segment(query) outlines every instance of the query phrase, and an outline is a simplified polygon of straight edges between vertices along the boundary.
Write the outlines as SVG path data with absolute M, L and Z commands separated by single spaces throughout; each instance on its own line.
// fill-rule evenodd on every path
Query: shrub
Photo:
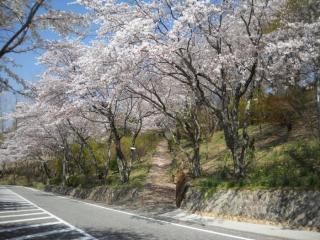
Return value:
M 88 187 L 95 186 L 98 182 L 98 181 L 95 177 L 83 175 L 72 175 L 74 176 L 70 176 L 67 181 L 67 185 L 73 187 L 79 187 L 77 186 L 84 187 Z
M 86 180 L 87 180 L 85 176 L 83 175 L 72 175 L 74 176 L 70 176 L 67 181 L 67 185 L 73 187 L 77 187 L 77 186 L 85 184 Z

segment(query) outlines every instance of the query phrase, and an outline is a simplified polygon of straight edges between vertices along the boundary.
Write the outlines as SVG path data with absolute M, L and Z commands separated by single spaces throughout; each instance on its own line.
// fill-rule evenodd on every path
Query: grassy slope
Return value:
M 111 161 L 109 164 L 109 171 L 107 179 L 105 181 L 96 179 L 94 169 L 92 168 L 92 164 L 88 157 L 86 161 L 86 166 L 91 170 L 87 176 L 76 173 L 69 178 L 69 186 L 75 187 L 79 186 L 86 187 L 92 187 L 102 185 L 107 185 L 112 188 L 131 187 L 142 187 L 145 181 L 151 167 L 151 156 L 153 155 L 157 145 L 161 138 L 158 133 L 144 132 L 138 138 L 136 144 L 137 151 L 140 158 L 133 162 L 132 165 L 129 183 L 123 184 L 120 181 L 118 173 L 114 146 L 111 151 Z M 7 175 L 0 179 L 0 184 L 14 184 L 26 186 L 31 186 L 43 189 L 44 185 L 39 177 L 34 177 L 28 181 L 26 177 L 22 172 L 23 166 L 21 170 L 17 170 L 17 175 L 14 183 L 14 179 L 13 174 Z M 104 168 L 106 152 L 106 147 L 105 143 L 95 142 L 90 143 L 93 148 L 98 160 L 100 168 Z M 131 153 L 130 154 L 131 141 L 131 137 L 125 136 L 121 141 L 122 149 L 126 159 L 130 159 Z M 53 161 L 49 163 L 50 169 L 60 169 L 57 171 L 61 171 L 60 161 Z M 60 185 L 60 175 L 49 180 L 51 185 Z
M 116 171 L 110 171 L 106 181 L 106 185 L 113 188 L 130 187 L 138 187 L 138 188 L 142 187 L 148 174 L 151 167 L 150 159 L 153 152 L 150 152 L 139 161 L 134 163 L 133 162 L 129 183 L 122 184 Z M 30 183 L 25 176 L 17 175 L 15 181 L 12 174 L 4 177 L 0 179 L 0 185 L 18 185 L 25 186 L 34 187 L 38 189 L 43 189 L 45 185 L 37 180 L 32 180 Z M 103 183 L 99 184 L 91 182 L 92 177 L 86 177 L 82 175 L 77 175 L 73 180 L 72 184 L 68 185 L 71 186 L 76 187 L 81 185 L 83 187 L 93 187 L 95 186 L 104 185 Z M 57 185 L 60 183 L 55 184 L 52 183 L 50 184 Z
M 298 127 L 294 128 L 289 135 L 285 128 L 268 125 L 264 125 L 261 129 L 257 126 L 250 126 L 250 134 L 255 137 L 255 143 L 256 149 L 254 158 L 250 163 L 247 172 L 247 178 L 240 182 L 235 181 L 232 177 L 232 163 L 229 151 L 226 148 L 222 131 L 214 134 L 208 144 L 203 143 L 201 147 L 201 155 L 203 172 L 203 176 L 199 179 L 195 180 L 193 184 L 206 194 L 210 194 L 219 189 L 237 188 L 254 189 L 287 188 L 312 189 L 320 189 L 320 182 L 319 177 L 320 167 L 320 150 L 318 142 L 302 128 Z M 114 158 L 106 183 L 108 186 L 116 188 L 123 187 L 142 187 L 149 172 L 151 165 L 150 160 L 160 139 L 159 135 L 148 133 L 142 135 L 138 140 L 137 147 L 143 157 L 138 161 L 134 162 L 132 166 L 132 170 L 129 183 L 125 184 L 121 184 L 118 173 L 116 171 L 116 163 Z M 73 186 L 81 185 L 87 187 L 102 185 L 94 182 L 89 182 L 94 178 L 92 172 L 89 178 L 77 175 Z M 39 181 L 27 182 L 25 177 L 20 176 L 16 178 L 16 183 L 22 185 L 32 185 L 38 187 L 44 186 Z M 125 154 L 128 159 L 130 152 L 130 138 L 125 137 L 122 143 Z M 185 158 L 182 153 L 178 153 L 174 159 L 171 171 L 167 174 L 173 174 L 178 165 L 179 159 Z M 0 184 L 13 184 L 13 176 L 8 176 L 0 180 Z M 100 157 L 103 162 L 103 153 Z M 99 153 L 99 148 L 95 150 Z M 101 149 L 105 148 L 102 144 Z
M 250 132 L 256 139 L 256 147 L 255 156 L 248 167 L 247 174 L 247 178 L 240 182 L 236 182 L 231 176 L 232 167 L 232 163 L 229 151 L 226 148 L 222 131 L 215 133 L 208 145 L 203 144 L 201 149 L 202 161 L 204 176 L 194 181 L 194 185 L 201 189 L 204 193 L 209 194 L 219 189 L 235 188 L 258 189 L 281 188 L 319 189 L 320 185 L 319 175 L 315 169 L 315 166 L 319 166 L 319 161 L 320 153 L 319 146 L 315 139 L 300 128 L 293 130 L 289 135 L 284 127 L 263 126 L 261 130 L 256 126 L 250 126 Z

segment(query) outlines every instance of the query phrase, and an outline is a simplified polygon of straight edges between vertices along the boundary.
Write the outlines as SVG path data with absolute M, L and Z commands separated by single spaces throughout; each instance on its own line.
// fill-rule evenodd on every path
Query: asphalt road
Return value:
M 175 239 L 180 240 L 207 240 L 211 239 L 216 240 L 278 240 L 274 237 L 269 237 L 261 235 L 249 233 L 236 231 L 213 227 L 204 226 L 185 222 L 179 222 L 169 219 L 148 216 L 148 214 L 130 212 L 99 204 L 95 204 L 71 199 L 65 197 L 21 187 L 10 187 L 0 186 L 0 239 L 97 239 L 120 240 L 154 240 L 158 239 L 171 240 Z

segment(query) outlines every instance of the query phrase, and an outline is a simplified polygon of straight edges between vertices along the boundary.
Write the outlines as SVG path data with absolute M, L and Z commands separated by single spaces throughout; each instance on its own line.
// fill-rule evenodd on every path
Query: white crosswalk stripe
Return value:
M 0 229 L 0 233 L 3 232 L 8 232 L 20 230 L 28 228 L 34 228 L 44 226 L 54 225 L 61 224 L 61 222 L 57 222 L 59 221 L 55 222 L 51 222 L 39 224 L 25 225 L 27 226 L 14 227 L 10 228 Z
M 93 240 L 95 238 L 82 230 L 77 228 L 56 216 L 7 188 L 4 187 L 0 187 L 0 239 L 35 239 L 39 238 L 48 239 L 88 239 Z
M 0 211 L 0 214 L 5 213 L 11 213 L 24 212 L 37 211 L 41 211 L 39 209 L 33 208 L 35 209 L 21 210 L 14 210 L 4 211 Z
M 45 217 L 33 218 L 22 219 L 14 220 L 4 221 L 0 221 L 0 225 L 3 224 L 13 223 L 24 222 L 36 221 L 37 220 L 49 219 L 53 218 L 50 216 L 49 217 Z
M 15 240 L 20 240 L 29 239 L 33 238 L 46 236 L 59 233 L 63 233 L 73 231 L 73 229 L 69 228 L 65 229 L 59 230 L 48 231 L 43 233 L 38 233 L 29 235 L 16 238 L 13 239 Z
M 37 213 L 31 213 L 23 214 L 9 215 L 0 215 L 0 219 L 3 218 L 10 218 L 14 217 L 27 216 L 38 215 L 42 215 L 46 213 L 40 212 Z

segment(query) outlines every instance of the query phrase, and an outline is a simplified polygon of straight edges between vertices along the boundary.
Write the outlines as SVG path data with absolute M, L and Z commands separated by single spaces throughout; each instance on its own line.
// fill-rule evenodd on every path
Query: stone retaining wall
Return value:
M 139 193 L 138 189 L 134 188 L 126 188 L 116 189 L 104 187 L 84 188 L 77 188 L 57 186 L 46 186 L 44 191 L 52 192 L 73 197 L 75 198 L 84 199 L 102 202 L 109 204 L 116 204 L 120 205 L 132 201 L 136 200 Z
M 182 203 L 181 207 L 192 212 L 196 212 L 207 213 L 214 216 L 224 216 L 229 218 L 232 217 L 242 219 L 254 219 L 263 221 L 283 224 L 287 226 L 306 228 L 319 231 L 320 229 L 320 191 L 269 190 L 222 190 L 215 193 L 210 197 L 206 199 L 204 198 L 203 194 L 194 188 L 189 188 Z

